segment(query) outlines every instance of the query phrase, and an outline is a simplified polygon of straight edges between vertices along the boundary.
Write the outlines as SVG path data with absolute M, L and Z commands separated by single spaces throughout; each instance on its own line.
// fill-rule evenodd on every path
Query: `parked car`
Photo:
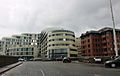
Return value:
M 118 57 L 112 60 L 106 61 L 105 63 L 105 67 L 109 67 L 113 68 L 120 67 L 120 57 Z
M 95 57 L 94 59 L 95 63 L 102 63 L 102 59 L 99 57 Z
M 35 59 L 32 58 L 30 59 L 29 60 L 29 61 L 33 61 Z
M 25 61 L 25 59 L 21 58 L 19 58 L 18 61 Z
M 56 57 L 56 61 L 62 61 L 63 58 L 61 57 L 57 58 Z
M 42 58 L 34 58 L 33 61 L 42 61 Z
M 64 57 L 63 59 L 63 63 L 71 63 L 71 59 L 68 57 Z

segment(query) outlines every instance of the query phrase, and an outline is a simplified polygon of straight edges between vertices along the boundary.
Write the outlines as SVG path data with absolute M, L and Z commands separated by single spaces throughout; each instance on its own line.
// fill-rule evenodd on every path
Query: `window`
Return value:
M 18 51 L 19 51 L 18 47 L 17 50 Z
M 63 39 L 63 41 L 66 41 L 66 39 Z
M 88 42 L 90 42 L 90 39 L 88 39 Z
M 75 54 L 70 54 L 70 57 L 77 57 L 77 55 Z
M 88 53 L 90 53 L 90 49 L 89 48 Z
M 52 34 L 52 36 L 55 36 L 55 34 Z
M 28 55 L 28 52 L 26 52 L 26 55 Z
M 69 49 L 72 51 L 78 51 L 75 49 Z
M 32 48 L 32 52 L 34 49 L 35 48 Z

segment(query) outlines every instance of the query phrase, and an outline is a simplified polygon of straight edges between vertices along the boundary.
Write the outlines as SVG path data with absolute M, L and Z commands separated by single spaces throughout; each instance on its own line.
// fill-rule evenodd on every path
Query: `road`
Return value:
M 21 65 L 18 66 L 14 68 L 2 75 L 3 76 L 120 76 L 120 69 L 105 68 L 103 67 L 94 67 L 89 65 L 74 63 L 70 63 L 54 62 L 41 62 L 37 61 L 35 62 L 25 62 Z

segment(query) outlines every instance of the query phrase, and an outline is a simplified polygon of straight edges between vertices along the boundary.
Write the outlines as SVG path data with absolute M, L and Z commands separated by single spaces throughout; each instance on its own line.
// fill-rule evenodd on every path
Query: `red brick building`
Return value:
M 113 38 L 113 32 L 112 28 L 106 28 L 108 27 L 101 29 L 97 31 L 88 31 L 84 34 L 83 34 L 80 36 L 81 40 L 81 46 L 82 56 L 111 56 L 115 55 L 114 47 Z M 120 50 L 120 29 L 116 29 L 117 41 L 118 47 L 119 52 Z

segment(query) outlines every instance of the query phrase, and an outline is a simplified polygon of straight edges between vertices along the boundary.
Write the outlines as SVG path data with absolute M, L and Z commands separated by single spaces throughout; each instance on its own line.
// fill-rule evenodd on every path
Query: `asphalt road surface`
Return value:
M 107 68 L 101 67 L 95 67 L 88 65 L 83 64 L 71 63 L 54 62 L 41 62 L 38 61 L 34 62 L 25 62 L 21 65 L 14 68 L 10 70 L 1 76 L 120 76 L 120 69 Z

